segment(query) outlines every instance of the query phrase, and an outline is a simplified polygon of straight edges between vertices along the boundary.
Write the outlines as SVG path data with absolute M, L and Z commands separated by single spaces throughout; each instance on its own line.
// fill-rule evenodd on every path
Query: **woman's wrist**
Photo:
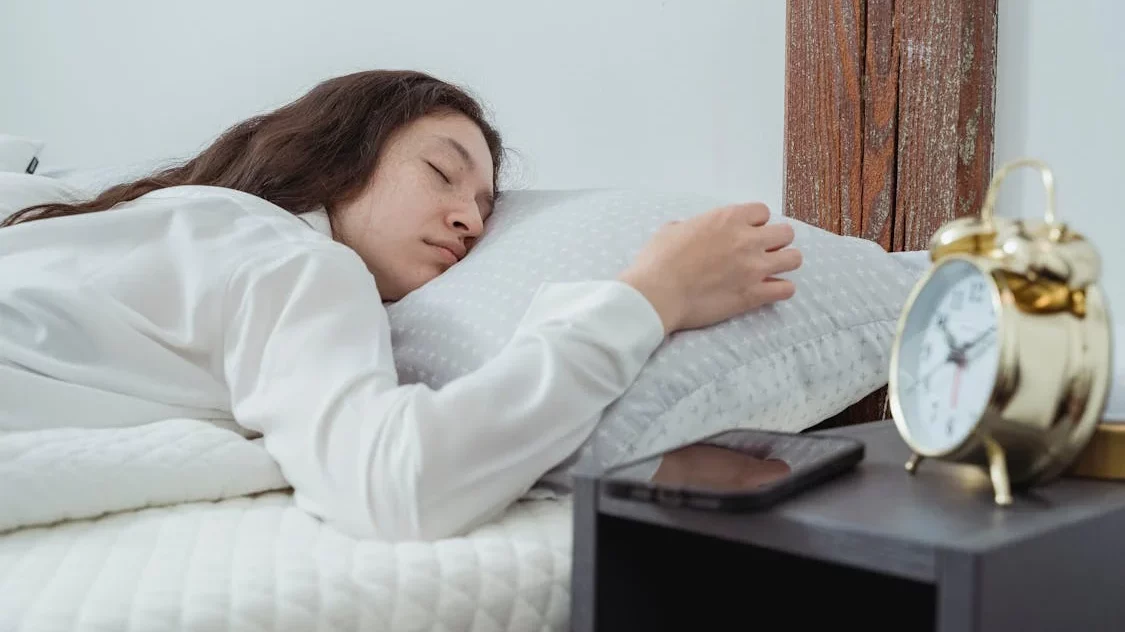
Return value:
M 682 306 L 683 302 L 678 292 L 674 290 L 669 283 L 663 282 L 654 275 L 630 268 L 621 274 L 618 278 L 621 282 L 631 286 L 647 299 L 659 317 L 664 327 L 664 334 L 668 335 L 678 329 L 682 320 Z

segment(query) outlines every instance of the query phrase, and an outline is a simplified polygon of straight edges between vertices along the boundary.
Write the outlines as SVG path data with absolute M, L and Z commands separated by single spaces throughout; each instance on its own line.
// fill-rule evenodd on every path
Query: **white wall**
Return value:
M 522 187 L 626 187 L 705 190 L 761 200 L 781 209 L 785 0 L 568 0 L 408 1 L 400 0 L 193 0 L 189 2 L 37 0 L 0 4 L 0 131 L 46 140 L 45 165 L 89 167 L 191 154 L 229 125 L 256 112 L 283 104 L 327 76 L 371 67 L 421 69 L 472 88 L 494 110 L 495 120 L 520 161 L 509 182 Z
M 43 159 L 48 167 L 117 164 L 191 153 L 236 120 L 287 101 L 326 76 L 369 67 L 416 67 L 469 86 L 490 105 L 510 147 L 518 151 L 518 170 L 507 180 L 518 187 L 622 187 L 702 189 L 781 205 L 785 0 L 499 0 L 410 2 L 389 0 L 238 0 L 196 0 L 189 2 L 38 0 L 0 3 L 0 131 L 42 138 L 49 143 Z M 1125 197 L 1119 184 L 1125 177 L 1125 3 L 1117 0 L 1000 0 L 996 163 L 1027 154 L 1050 162 L 1057 177 L 1061 217 L 1089 235 L 1104 255 L 1110 299 L 1125 321 L 1125 249 L 1113 241 L 1125 236 Z M 1001 194 L 1001 207 L 1035 213 L 1043 200 L 1032 176 L 1020 174 Z
M 1059 218 L 1086 235 L 1100 251 L 1106 276 L 1104 281 L 1115 320 L 1125 326 L 1125 156 L 1125 4 L 1119 0 L 1000 0 L 998 34 L 997 115 L 995 165 L 1024 156 L 1041 159 L 1050 165 L 1056 181 Z M 1037 173 L 1025 169 L 1001 189 L 999 201 L 1005 215 L 1033 216 L 1042 213 L 1044 197 Z

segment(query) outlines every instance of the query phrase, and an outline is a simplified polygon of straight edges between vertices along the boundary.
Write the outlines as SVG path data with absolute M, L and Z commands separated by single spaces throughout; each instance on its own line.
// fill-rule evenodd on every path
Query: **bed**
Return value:
M 12 520 L 0 538 L 0 630 L 565 630 L 569 623 L 571 512 L 568 494 L 539 490 L 514 503 L 502 516 L 464 536 L 431 543 L 356 542 L 302 513 L 266 463 L 241 486 L 200 472 L 199 488 L 162 502 L 147 469 L 129 477 L 129 465 L 153 454 L 152 445 L 182 446 L 197 430 L 186 426 L 150 436 L 101 463 L 106 478 L 77 476 L 58 483 L 75 497 L 98 498 L 82 513 L 38 516 L 22 527 Z M 867 4 L 867 16 L 853 16 L 850 2 L 789 1 L 786 107 L 785 215 L 825 230 L 877 243 L 912 266 L 924 266 L 927 236 L 944 221 L 975 211 L 984 195 L 991 151 L 991 82 L 995 37 L 995 11 L 962 2 Z M 54 455 L 40 445 L 10 446 L 0 457 L 12 473 L 37 459 L 58 463 L 76 455 L 110 452 L 73 444 Z M 885 392 L 879 388 L 845 409 L 817 421 L 812 428 L 885 419 Z M 901 50 L 903 29 L 953 56 L 920 62 Z M 940 83 L 965 45 L 981 52 Z M 112 489 L 125 489 L 134 495 L 115 508 Z M 214 454 L 223 454 L 230 437 L 216 435 Z M 160 463 L 173 468 L 177 459 L 161 452 Z M 809 47 L 811 41 L 834 41 L 838 47 Z M 856 78 L 863 76 L 874 89 L 863 92 Z M 934 119 L 951 121 L 950 125 L 932 126 Z M 45 487 L 44 498 L 60 488 Z M 244 467 L 247 459 L 229 456 Z
M 239 630 L 243 629 L 470 630 L 563 630 L 569 623 L 571 512 L 565 462 L 495 519 L 463 536 L 433 542 L 393 543 L 352 539 L 295 507 L 286 479 L 257 440 L 198 419 L 172 419 L 126 428 L 55 428 L 0 435 L 0 624 L 0 629 L 55 630 Z M 898 303 L 925 265 L 926 252 L 887 253 L 869 243 L 801 226 L 798 239 L 809 251 L 805 268 L 828 270 L 863 256 L 868 275 L 880 260 L 898 280 L 896 294 L 876 294 L 824 276 L 820 287 L 774 312 L 753 315 L 668 341 L 630 389 L 607 412 L 593 436 L 639 451 L 654 451 L 739 424 L 799 432 L 880 385 Z M 485 289 L 479 296 L 494 297 L 500 285 L 511 296 L 518 280 L 488 272 L 488 259 L 507 267 L 511 254 L 502 248 L 506 238 L 526 247 L 519 222 L 602 216 L 611 204 L 629 224 L 655 206 L 676 213 L 703 206 L 694 195 L 525 191 L 499 206 L 490 224 L 492 242 L 480 241 L 473 263 L 453 270 L 413 296 L 425 296 L 422 310 L 412 313 L 417 301 L 400 301 L 392 321 L 402 380 L 433 380 L 441 367 L 477 365 L 492 354 L 521 309 L 515 300 L 486 300 L 470 329 L 449 329 L 470 316 L 461 288 Z M 597 258 L 579 254 L 581 245 L 604 251 L 625 237 L 572 235 L 580 244 L 532 229 L 588 263 Z M 429 362 L 444 352 L 440 340 L 465 340 L 477 331 L 479 354 L 450 363 Z M 742 338 L 787 322 L 792 332 L 766 343 L 727 344 L 723 332 Z M 745 360 L 730 370 L 684 354 L 705 347 Z M 721 378 L 736 401 L 691 398 Z M 660 414 L 630 410 L 635 404 L 649 411 L 677 384 L 685 395 Z M 451 319 L 443 306 L 462 300 L 458 319 Z M 497 303 L 508 303 L 507 318 L 496 318 Z M 839 371 L 849 362 L 865 370 Z M 710 374 L 708 385 L 690 381 Z M 618 462 L 637 454 L 614 454 Z M 811 386 L 793 385 L 802 376 Z
M 185 504 L 112 515 L 99 520 L 79 521 L 51 528 L 20 531 L 0 539 L 0 630 L 566 630 L 569 604 L 570 500 L 519 501 L 502 519 L 467 536 L 434 544 L 392 544 L 348 539 L 294 508 L 287 493 L 276 492 L 212 503 Z

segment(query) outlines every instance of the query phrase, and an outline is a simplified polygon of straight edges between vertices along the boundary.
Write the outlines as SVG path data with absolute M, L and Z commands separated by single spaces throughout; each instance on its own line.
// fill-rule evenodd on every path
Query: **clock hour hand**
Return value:
M 949 328 L 948 319 L 944 314 L 939 314 L 937 318 L 937 323 L 942 332 L 946 342 L 951 352 L 951 356 L 960 348 L 954 336 Z

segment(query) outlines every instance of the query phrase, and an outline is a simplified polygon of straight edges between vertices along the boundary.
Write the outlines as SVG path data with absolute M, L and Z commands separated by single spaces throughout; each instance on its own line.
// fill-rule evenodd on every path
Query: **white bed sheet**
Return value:
M 53 631 L 98 630 L 135 631 L 192 630 L 212 632 L 226 630 L 466 630 L 567 630 L 570 599 L 571 499 L 518 501 L 503 517 L 463 537 L 432 543 L 392 543 L 354 540 L 326 526 L 294 507 L 289 493 L 273 492 L 262 495 L 113 514 L 105 517 L 13 532 L 0 538 L 0 630 Z

